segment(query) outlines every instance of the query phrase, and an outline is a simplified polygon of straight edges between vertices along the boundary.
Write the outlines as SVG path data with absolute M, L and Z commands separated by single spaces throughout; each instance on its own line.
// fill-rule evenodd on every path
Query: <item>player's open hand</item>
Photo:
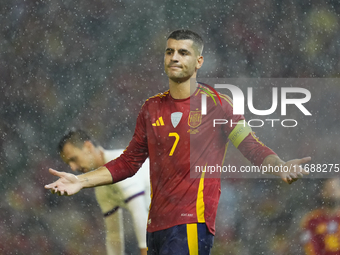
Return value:
M 286 162 L 283 166 L 283 169 L 286 171 L 281 171 L 280 174 L 280 178 L 281 176 L 282 180 L 289 184 L 290 184 L 296 181 L 300 178 L 304 176 L 309 174 L 309 171 L 305 170 L 301 165 L 302 164 L 304 164 L 310 161 L 311 159 L 311 157 L 304 157 L 306 158 L 298 159 L 294 159 Z
M 63 172 L 59 172 L 50 168 L 49 171 L 52 175 L 59 177 L 59 179 L 51 184 L 45 185 L 45 188 L 51 190 L 52 194 L 56 193 L 59 195 L 71 195 L 75 194 L 81 190 L 82 188 L 81 182 L 79 180 L 77 176 L 72 174 Z

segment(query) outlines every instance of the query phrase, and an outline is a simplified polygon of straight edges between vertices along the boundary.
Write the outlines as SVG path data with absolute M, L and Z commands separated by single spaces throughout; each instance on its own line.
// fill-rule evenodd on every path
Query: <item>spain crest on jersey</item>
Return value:
M 201 111 L 199 110 L 197 111 L 190 111 L 188 120 L 188 124 L 191 128 L 195 128 L 199 126 L 201 124 L 202 118 Z

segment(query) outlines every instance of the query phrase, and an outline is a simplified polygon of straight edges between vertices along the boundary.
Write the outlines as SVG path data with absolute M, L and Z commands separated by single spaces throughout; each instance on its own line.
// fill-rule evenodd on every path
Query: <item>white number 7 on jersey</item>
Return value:
M 175 132 L 171 132 L 170 134 L 169 132 L 169 137 L 174 136 L 176 139 L 169 154 L 169 156 L 172 156 L 179 141 L 179 137 L 180 138 L 178 134 Z

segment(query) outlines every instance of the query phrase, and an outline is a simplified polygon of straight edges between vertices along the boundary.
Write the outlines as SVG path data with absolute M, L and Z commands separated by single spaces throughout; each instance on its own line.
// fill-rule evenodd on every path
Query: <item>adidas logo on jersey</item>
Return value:
M 163 118 L 161 117 L 159 117 L 158 120 L 157 119 L 155 123 L 152 123 L 152 126 L 164 126 Z

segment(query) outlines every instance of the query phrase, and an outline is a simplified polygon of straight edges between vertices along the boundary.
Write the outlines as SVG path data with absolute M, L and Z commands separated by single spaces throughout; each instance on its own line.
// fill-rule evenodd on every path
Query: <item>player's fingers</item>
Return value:
M 286 183 L 290 184 L 298 180 L 300 177 L 298 173 L 292 172 L 293 173 L 289 173 L 284 180 Z
M 289 184 L 293 183 L 293 179 L 289 177 L 287 177 L 285 181 Z
M 293 172 L 289 174 L 289 177 L 293 179 L 297 179 L 298 177 L 297 173 Z
M 300 166 L 300 170 L 297 174 L 299 178 L 300 176 L 300 178 L 304 176 L 304 175 L 308 175 L 309 173 L 309 172 L 305 170 L 305 169 Z
M 301 173 L 297 173 L 297 176 L 300 178 L 304 177 L 302 176 L 304 175 L 300 172 Z
M 57 176 L 58 177 L 64 177 L 66 173 L 64 172 L 59 172 L 51 168 L 49 168 L 49 172 L 53 175 Z
M 289 178 L 288 184 L 290 184 L 298 180 L 298 178 L 290 177 Z
M 311 159 L 311 157 L 305 157 L 301 159 L 299 159 L 297 164 L 300 164 L 298 165 L 303 164 L 304 164 L 310 161 Z
M 309 173 L 309 171 L 308 171 L 302 167 L 302 166 L 297 163 L 298 164 L 295 164 L 294 168 L 294 172 L 296 172 L 299 177 L 303 177 L 304 175 L 308 175 Z M 297 161 L 300 162 L 300 161 L 301 160 Z
M 306 174 L 305 171 L 301 166 L 302 165 L 296 165 L 295 167 L 297 176 L 299 177 L 303 177 L 304 174 Z
M 297 171 L 295 172 L 290 173 L 290 176 L 295 179 L 297 180 L 297 179 L 301 178 L 305 175 L 309 174 L 309 172 L 305 171 L 300 165 L 297 169 Z
M 60 190 L 58 193 L 58 195 L 63 196 L 68 196 L 68 194 L 66 190 Z
M 311 173 L 309 171 L 303 168 L 302 169 L 302 173 L 305 175 L 309 175 Z
M 311 173 L 302 167 L 301 168 L 300 174 L 301 173 L 303 175 L 308 175 Z
M 57 186 L 56 182 L 54 182 L 50 184 L 44 186 L 45 189 L 51 189 L 51 191 Z

